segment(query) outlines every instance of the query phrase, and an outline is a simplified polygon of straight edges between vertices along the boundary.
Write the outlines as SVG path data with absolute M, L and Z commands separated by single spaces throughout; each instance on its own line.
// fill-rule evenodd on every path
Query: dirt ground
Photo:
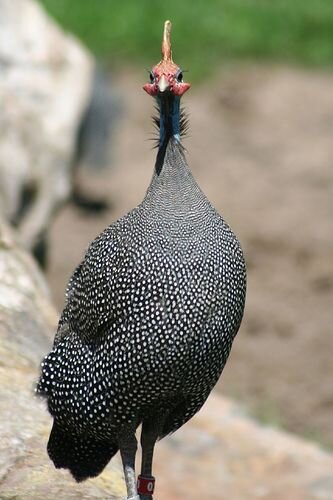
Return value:
M 182 100 L 190 113 L 190 137 L 183 142 L 188 150 L 188 161 L 202 189 L 238 235 L 245 252 L 248 268 L 248 290 L 246 314 L 228 363 L 217 390 L 241 401 L 248 410 L 266 421 L 276 423 L 296 432 L 319 440 L 333 447 L 333 347 L 332 324 L 333 294 L 333 75 L 279 67 L 239 67 L 226 69 L 213 81 L 202 86 L 194 86 Z M 126 109 L 113 141 L 113 164 L 110 171 L 99 174 L 81 173 L 82 186 L 90 192 L 106 197 L 113 204 L 109 211 L 98 216 L 88 216 L 73 206 L 66 207 L 58 216 L 52 229 L 50 264 L 48 277 L 57 306 L 61 307 L 66 282 L 90 241 L 106 226 L 141 201 L 152 174 L 155 153 L 146 139 L 152 136 L 151 116 L 153 103 L 140 89 L 146 77 L 143 70 L 141 74 L 126 72 L 115 81 Z

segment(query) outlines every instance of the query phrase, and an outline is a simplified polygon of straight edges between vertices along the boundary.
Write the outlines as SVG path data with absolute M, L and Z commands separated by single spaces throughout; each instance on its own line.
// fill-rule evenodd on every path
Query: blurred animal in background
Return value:
M 73 273 L 68 286 L 66 304 L 61 316 L 52 351 L 43 361 L 37 393 L 46 398 L 49 410 L 54 419 L 47 450 L 56 467 L 69 469 L 77 482 L 100 474 L 112 457 L 120 450 L 129 500 L 151 500 L 154 487 L 152 472 L 153 453 L 156 441 L 177 430 L 202 407 L 223 370 L 242 319 L 246 289 L 246 271 L 241 247 L 236 237 L 199 188 L 187 164 L 181 136 L 187 127 L 186 118 L 180 108 L 180 98 L 191 86 L 183 80 L 183 72 L 172 60 L 170 36 L 171 22 L 166 20 L 162 45 L 162 60 L 150 71 L 150 81 L 143 86 L 146 92 L 156 98 L 158 113 L 155 122 L 159 130 L 158 150 L 152 181 L 141 204 L 109 227 L 92 242 L 83 260 Z M 135 461 L 137 448 L 136 429 L 141 425 L 142 460 L 140 476 L 136 482 Z
M 114 130 L 121 116 L 122 105 L 120 99 L 113 87 L 110 72 L 100 66 L 96 66 L 90 99 L 78 128 L 76 137 L 75 146 L 72 163 L 73 171 L 73 184 L 71 197 L 71 201 L 81 208 L 88 211 L 100 211 L 108 208 L 108 204 L 105 200 L 98 198 L 94 198 L 92 194 L 84 192 L 78 181 L 77 172 L 79 168 L 87 168 L 95 173 L 100 170 L 104 170 L 108 168 L 112 165 L 112 160 L 113 144 L 112 140 Z
M 73 200 L 88 208 L 104 208 L 104 201 L 89 200 L 89 196 L 83 196 L 76 185 L 75 178 L 78 166 L 84 161 L 99 167 L 107 165 L 109 148 L 108 140 L 117 115 L 116 99 L 110 87 L 107 73 L 95 68 L 94 61 L 84 48 L 70 36 L 66 36 L 55 24 L 51 23 L 39 5 L 30 0 L 23 2 L 19 0 L 0 0 L 0 103 L 0 212 L 2 217 L 16 226 L 19 240 L 24 247 L 33 252 L 42 266 L 47 264 L 47 234 L 52 219 L 61 206 L 73 196 Z

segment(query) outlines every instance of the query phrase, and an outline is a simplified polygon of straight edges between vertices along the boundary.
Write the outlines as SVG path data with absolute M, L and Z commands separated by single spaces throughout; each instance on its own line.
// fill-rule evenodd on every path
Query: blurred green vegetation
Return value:
M 248 60 L 267 60 L 316 66 L 333 67 L 333 0 L 185 0 L 129 0 L 125 1 L 103 0 L 39 0 L 49 12 L 67 29 L 75 33 L 97 56 L 114 64 L 121 63 L 133 63 L 149 67 L 159 61 L 162 26 L 165 19 L 170 19 L 173 23 L 173 45 L 175 61 L 185 69 L 191 69 L 191 78 L 204 77 L 220 65 L 221 61 Z

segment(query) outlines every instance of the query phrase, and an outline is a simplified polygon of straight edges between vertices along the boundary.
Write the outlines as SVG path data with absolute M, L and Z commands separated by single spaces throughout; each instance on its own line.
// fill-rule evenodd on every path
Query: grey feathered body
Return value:
M 160 437 L 176 430 L 200 409 L 221 374 L 243 315 L 246 285 L 246 275 L 243 255 L 236 237 L 199 188 L 187 166 L 182 147 L 170 138 L 159 173 L 155 172 L 143 202 L 128 214 L 105 230 L 90 246 L 83 260 L 74 273 L 68 286 L 66 305 L 61 317 L 53 349 L 44 361 L 38 389 L 47 399 L 49 409 L 55 420 L 49 444 L 49 453 L 57 466 L 68 467 L 77 478 L 98 473 L 117 450 L 117 436 L 121 428 L 129 423 L 140 424 L 144 418 L 165 415 Z M 70 455 L 61 451 L 70 438 L 75 451 Z M 94 459 L 96 450 L 102 458 Z

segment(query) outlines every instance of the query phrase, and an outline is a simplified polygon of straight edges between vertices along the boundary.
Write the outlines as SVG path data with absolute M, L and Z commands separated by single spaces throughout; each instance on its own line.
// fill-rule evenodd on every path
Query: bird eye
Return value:
M 176 79 L 178 83 L 182 83 L 183 81 L 183 73 L 182 71 L 178 71 L 176 75 Z
M 150 82 L 153 83 L 155 82 L 155 76 L 153 72 L 151 71 L 149 75 L 150 79 Z

